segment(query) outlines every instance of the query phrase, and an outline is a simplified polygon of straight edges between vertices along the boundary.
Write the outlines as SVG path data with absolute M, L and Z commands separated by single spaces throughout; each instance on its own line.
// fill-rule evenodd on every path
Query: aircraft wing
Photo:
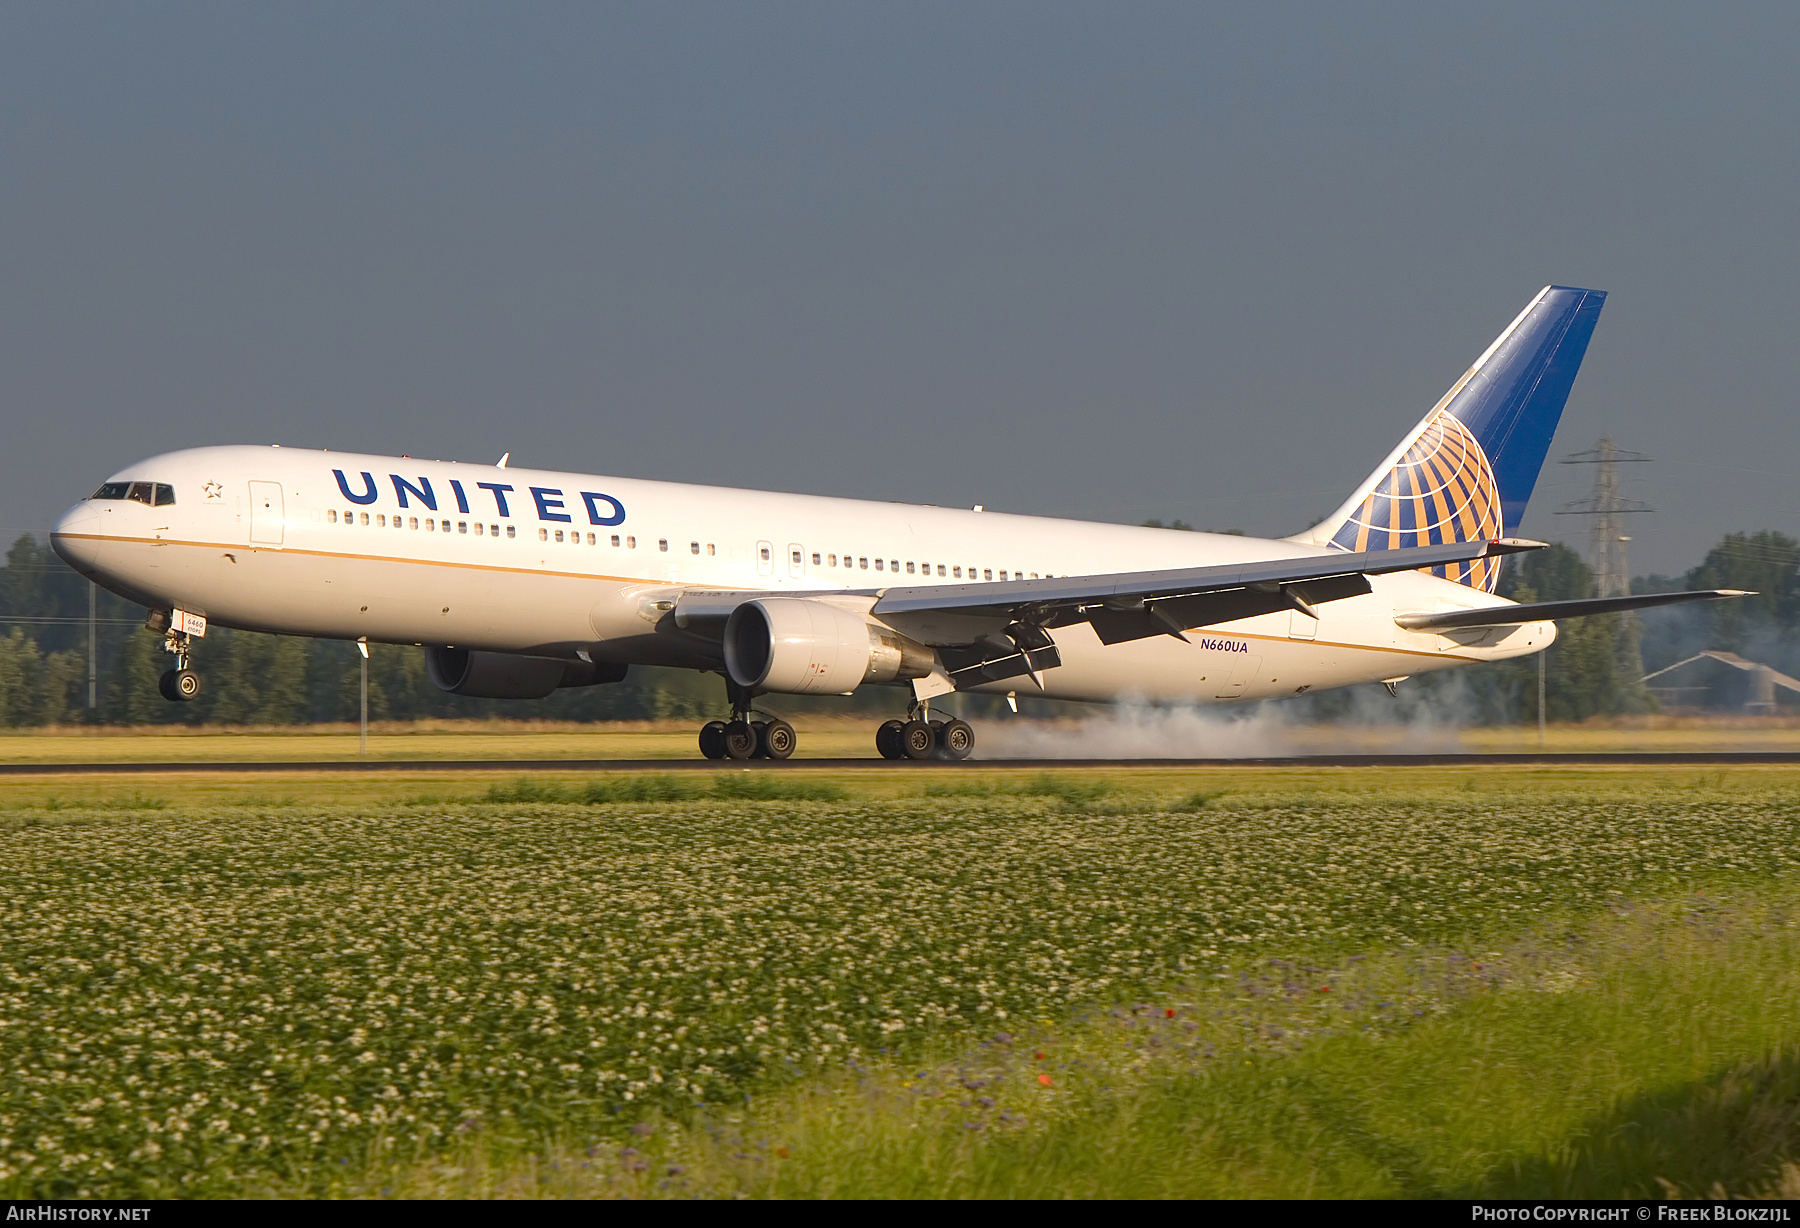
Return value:
M 771 597 L 873 597 L 872 615 L 897 621 L 937 649 L 951 683 L 959 689 L 1052 668 L 1061 660 L 1048 629 L 1089 623 L 1103 643 L 1114 644 L 1163 634 L 1185 639 L 1185 630 L 1291 609 L 1316 618 L 1315 605 L 1371 592 L 1367 576 L 1441 566 L 1540 548 L 1542 543 L 1508 540 L 1463 542 L 1404 549 L 1359 552 L 1329 551 L 1294 558 L 1142 572 L 825 592 L 683 591 L 673 605 L 673 622 L 682 630 L 710 639 L 721 636 L 731 611 L 744 602 Z M 940 626 L 934 635 L 919 629 L 928 624 Z
M 918 613 L 984 615 L 1052 627 L 1091 621 L 1105 643 L 1165 634 L 1290 608 L 1312 615 L 1314 604 L 1369 593 L 1366 576 L 1433 567 L 1539 548 L 1539 542 L 1477 541 L 1404 549 L 1358 552 L 1333 551 L 1293 558 L 1182 569 L 962 584 L 882 588 L 871 612 L 878 617 Z
M 1626 611 L 1665 605 L 1752 595 L 1745 590 L 1698 590 L 1681 592 L 1505 605 L 1478 609 L 1398 615 L 1395 621 L 1404 628 L 1411 630 L 1434 630 L 1507 625 Z

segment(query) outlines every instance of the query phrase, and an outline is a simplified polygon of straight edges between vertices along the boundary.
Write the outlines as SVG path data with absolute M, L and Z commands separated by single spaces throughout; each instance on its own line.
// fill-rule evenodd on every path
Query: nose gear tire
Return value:
M 163 697 L 171 701 L 182 702 L 192 701 L 200 695 L 203 688 L 200 676 L 192 670 L 184 669 L 172 669 L 164 673 L 159 680 L 159 690 Z

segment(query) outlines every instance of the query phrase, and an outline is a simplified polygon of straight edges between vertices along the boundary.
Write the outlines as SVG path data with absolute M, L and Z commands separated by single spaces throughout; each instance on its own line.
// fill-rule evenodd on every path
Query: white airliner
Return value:
M 1508 537 L 1522 515 L 1605 298 L 1602 292 L 1547 286 L 1329 519 L 1291 538 L 1273 540 L 506 467 L 260 446 L 205 447 L 168 453 L 126 467 L 59 519 L 51 543 L 67 563 L 109 590 L 148 607 L 175 660 L 162 689 L 174 701 L 200 693 L 191 658 L 207 626 L 425 647 L 433 682 L 458 695 L 517 699 L 619 680 L 633 663 L 720 672 L 731 720 L 707 723 L 699 743 L 709 758 L 788 757 L 795 731 L 783 720 L 751 720 L 761 693 L 846 694 L 867 683 L 900 688 L 908 716 L 882 724 L 875 743 L 886 758 L 967 757 L 975 735 L 963 720 L 931 720 L 931 700 L 958 692 L 1025 693 L 1072 700 L 1249 701 L 1537 653 L 1554 641 L 1556 618 L 1732 595 L 1723 591 L 1519 605 L 1494 595 L 1502 554 L 1535 546 Z

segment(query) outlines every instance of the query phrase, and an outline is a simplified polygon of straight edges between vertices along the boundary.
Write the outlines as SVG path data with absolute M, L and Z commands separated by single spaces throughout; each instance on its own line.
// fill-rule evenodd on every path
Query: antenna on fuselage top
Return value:
M 510 452 L 505 452 L 496 464 L 496 468 L 503 469 L 507 468 L 510 456 Z

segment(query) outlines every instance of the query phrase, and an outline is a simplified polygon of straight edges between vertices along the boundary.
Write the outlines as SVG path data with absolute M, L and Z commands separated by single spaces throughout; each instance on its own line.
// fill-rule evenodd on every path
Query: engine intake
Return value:
M 723 642 L 727 671 L 733 682 L 752 691 L 804 694 L 847 694 L 863 683 L 927 676 L 936 662 L 932 651 L 888 629 L 829 603 L 799 598 L 763 598 L 736 606 L 726 623 Z
M 557 689 L 617 682 L 626 677 L 627 667 L 621 664 L 438 647 L 426 649 L 427 672 L 434 685 L 446 692 L 470 697 L 500 699 L 541 699 Z

